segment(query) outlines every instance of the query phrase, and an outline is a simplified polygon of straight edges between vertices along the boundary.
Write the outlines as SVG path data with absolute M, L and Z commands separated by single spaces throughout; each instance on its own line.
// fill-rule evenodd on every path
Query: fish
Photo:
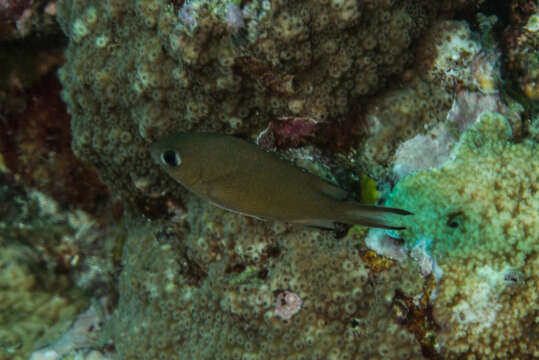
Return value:
M 406 228 L 395 222 L 399 217 L 412 214 L 405 210 L 395 208 L 362 204 L 354 200 L 349 192 L 317 176 L 297 167 L 274 152 L 265 150 L 250 142 L 234 136 L 214 133 L 176 133 L 165 136 L 150 144 L 150 156 L 167 174 L 191 192 L 221 208 L 244 215 L 268 221 L 277 221 L 335 230 L 338 224 L 360 225 L 379 228 L 399 230 Z

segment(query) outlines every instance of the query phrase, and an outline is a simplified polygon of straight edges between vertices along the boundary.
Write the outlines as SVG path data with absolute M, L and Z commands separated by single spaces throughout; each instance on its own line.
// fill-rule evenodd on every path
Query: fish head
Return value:
M 150 154 L 153 161 L 157 164 L 163 167 L 168 168 L 176 168 L 181 166 L 182 161 L 181 154 L 181 150 L 175 140 L 175 136 L 167 136 L 153 143 L 150 148 Z
M 196 153 L 193 153 L 196 148 L 191 142 L 186 134 L 179 133 L 166 136 L 152 143 L 150 147 L 150 153 L 152 160 L 162 168 L 168 174 L 181 183 L 190 183 L 190 177 L 197 173 L 198 161 Z

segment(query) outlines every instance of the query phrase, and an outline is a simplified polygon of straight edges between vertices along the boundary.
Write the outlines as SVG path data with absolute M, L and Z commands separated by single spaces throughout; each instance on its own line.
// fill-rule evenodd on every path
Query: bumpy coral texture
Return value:
M 85 300 L 75 291 L 70 290 L 71 284 L 66 276 L 58 276 L 42 270 L 38 273 L 35 269 L 40 267 L 38 256 L 27 247 L 19 245 L 11 245 L 4 239 L 0 239 L 0 265 L 2 269 L 0 279 L 0 337 L 2 341 L 2 347 L 0 351 L 0 359 L 4 360 L 11 359 L 18 360 L 27 359 L 37 343 L 42 345 L 62 333 L 85 305 Z
M 406 71 L 401 77 L 407 86 L 387 92 L 376 98 L 366 109 L 364 119 L 366 136 L 362 139 L 354 157 L 369 174 L 377 178 L 393 178 L 390 168 L 396 157 L 400 167 L 397 177 L 413 168 L 429 167 L 429 161 L 424 158 L 431 156 L 432 151 L 426 150 L 426 143 L 442 154 L 438 160 L 433 157 L 430 165 L 442 162 L 450 151 L 452 142 L 458 140 L 459 132 L 463 131 L 461 121 L 457 120 L 458 130 L 452 123 L 450 108 L 455 105 L 455 99 L 464 89 L 480 93 L 492 93 L 496 87 L 499 70 L 498 53 L 493 50 L 483 48 L 465 21 L 441 20 L 434 23 L 429 30 L 417 43 L 417 55 L 414 68 Z M 399 149 L 400 145 L 416 136 L 415 144 L 410 143 L 407 149 Z M 403 151 L 410 153 L 414 150 L 418 152 L 402 163 Z M 476 102 L 470 105 L 479 109 L 485 107 Z M 471 122 L 476 118 L 472 117 L 465 121 Z
M 528 19 L 525 24 L 515 25 L 509 27 L 505 29 L 503 40 L 503 44 L 505 47 L 506 66 L 509 74 L 526 97 L 532 101 L 539 101 L 539 60 L 537 56 L 537 52 L 539 47 L 539 8 L 537 4 L 530 3 L 525 9 L 533 13 Z
M 174 131 L 215 131 L 253 135 L 265 128 L 270 120 L 284 116 L 301 116 L 332 124 L 349 111 L 357 98 L 374 93 L 385 86 L 389 77 L 402 71 L 412 59 L 411 42 L 423 34 L 440 10 L 438 2 L 420 0 L 359 2 L 346 0 L 278 1 L 257 0 L 235 6 L 224 1 L 169 2 L 162 0 L 140 0 L 135 2 L 114 0 L 110 1 L 58 1 L 58 19 L 70 42 L 66 55 L 67 62 L 59 74 L 65 88 L 63 95 L 72 115 L 73 149 L 78 156 L 94 164 L 106 182 L 123 195 L 138 198 L 159 195 L 162 191 L 176 188 L 170 179 L 163 177 L 151 163 L 146 150 L 147 144 L 159 136 Z M 463 1 L 444 3 L 444 11 L 460 5 Z
M 441 326 L 439 337 L 442 353 L 449 358 L 461 358 L 467 354 L 483 359 L 531 358 L 539 356 L 536 315 L 538 298 L 539 272 L 538 242 L 539 224 L 536 217 L 539 212 L 538 174 L 539 170 L 538 144 L 530 140 L 514 144 L 510 139 L 510 125 L 501 114 L 486 113 L 474 128 L 465 133 L 455 159 L 437 170 L 419 172 L 404 179 L 396 185 L 391 205 L 405 207 L 416 214 L 410 222 L 404 236 L 411 245 L 423 235 L 433 238 L 432 251 L 444 272 L 434 302 L 434 316 Z
M 88 307 L 86 294 L 97 296 L 111 293 L 113 288 L 112 281 L 113 263 L 108 259 L 114 251 L 114 237 L 110 231 L 98 226 L 97 222 L 87 214 L 79 210 L 63 211 L 59 204 L 45 195 L 36 191 L 29 191 L 15 180 L 12 175 L 0 172 L 0 248 L 0 322 L 0 360 L 17 360 L 28 359 L 31 352 L 37 348 L 53 343 L 70 325 L 78 313 Z
M 334 359 L 354 359 L 361 357 L 372 359 L 400 359 L 421 358 L 421 348 L 413 333 L 392 317 L 392 303 L 397 287 L 410 298 L 422 293 L 423 281 L 413 260 L 397 263 L 384 272 L 372 272 L 362 257 L 362 236 L 350 235 L 338 241 L 329 233 L 290 227 L 280 223 L 266 223 L 229 213 L 193 198 L 187 202 L 188 212 L 181 225 L 163 227 L 133 226 L 124 253 L 124 266 L 119 285 L 120 297 L 115 317 L 107 323 L 103 339 L 114 343 L 118 359 Z M 276 302 L 284 292 L 301 297 L 301 308 L 287 320 L 281 319 Z M 191 230 L 185 233 L 186 225 Z

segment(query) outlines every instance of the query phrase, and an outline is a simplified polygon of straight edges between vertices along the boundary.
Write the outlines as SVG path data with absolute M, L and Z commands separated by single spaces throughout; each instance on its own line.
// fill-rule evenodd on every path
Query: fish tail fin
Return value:
M 360 225 L 371 227 L 396 230 L 400 230 L 405 229 L 405 226 L 400 225 L 401 216 L 414 215 L 410 212 L 402 209 L 369 205 L 364 205 L 353 202 L 351 202 L 350 207 L 345 212 L 343 219 L 337 220 L 337 221 L 349 224 Z

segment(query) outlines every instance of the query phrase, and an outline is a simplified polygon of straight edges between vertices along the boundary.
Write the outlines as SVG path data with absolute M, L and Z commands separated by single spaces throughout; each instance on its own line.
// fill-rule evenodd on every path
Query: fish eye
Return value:
M 181 163 L 181 158 L 177 152 L 171 150 L 167 150 L 167 151 L 162 152 L 160 158 L 161 162 L 166 165 L 172 167 L 178 167 Z

